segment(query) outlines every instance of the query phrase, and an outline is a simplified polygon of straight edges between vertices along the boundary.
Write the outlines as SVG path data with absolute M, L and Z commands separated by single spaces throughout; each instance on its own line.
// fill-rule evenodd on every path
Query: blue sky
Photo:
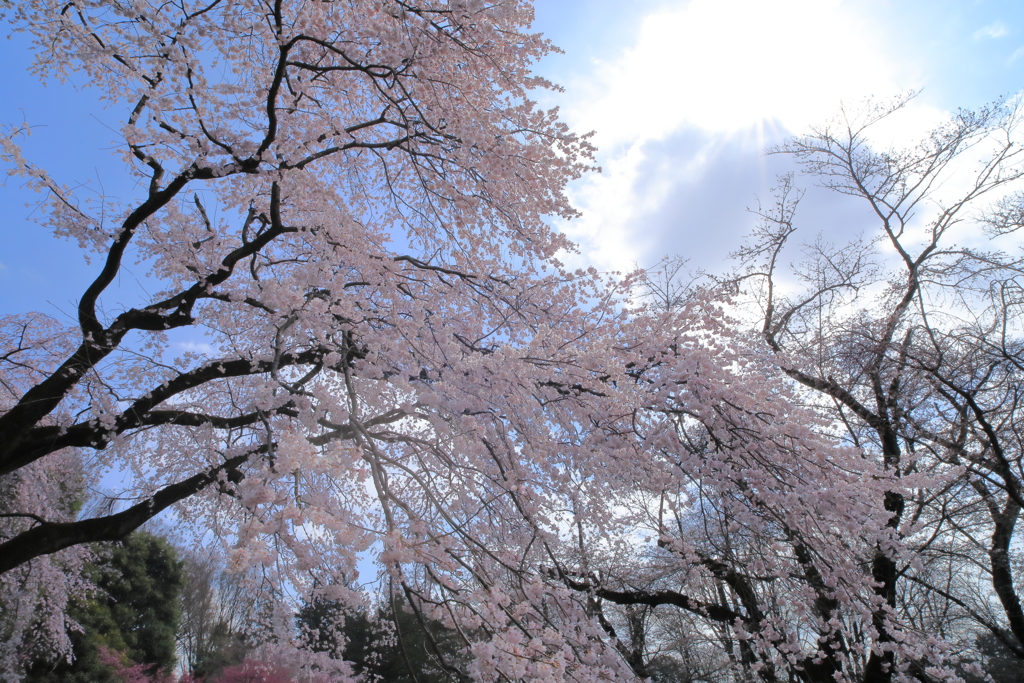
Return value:
M 958 107 L 972 108 L 1024 88 L 1024 2 L 953 0 L 538 0 L 536 27 L 566 51 L 539 64 L 539 72 L 566 87 L 565 93 L 543 96 L 543 104 L 561 106 L 564 118 L 578 131 L 595 130 L 602 170 L 571 186 L 570 195 L 583 216 L 561 227 L 582 246 L 576 263 L 592 263 L 603 269 L 627 269 L 634 263 L 650 265 L 666 254 L 679 254 L 708 269 L 717 271 L 753 220 L 744 208 L 767 196 L 777 174 L 788 169 L 784 158 L 763 156 L 764 148 L 831 116 L 841 101 L 854 104 L 866 96 L 887 97 L 912 88 L 923 92 L 890 132 L 893 140 L 906 141 Z M 44 88 L 26 70 L 28 60 L 23 39 L 0 41 L 0 79 L 7 85 L 0 106 L 0 123 L 18 123 L 24 119 L 36 126 L 25 151 L 70 184 L 83 182 L 109 193 L 128 192 L 110 149 L 115 136 L 112 114 L 96 106 L 95 93 L 54 84 Z M 85 265 L 77 246 L 52 239 L 33 220 L 27 197 L 11 182 L 0 188 L 3 247 L 0 251 L 0 312 L 69 311 L 99 264 Z M 811 191 L 802 205 L 801 219 L 812 229 L 837 234 L 857 231 L 865 218 L 849 200 Z M 141 273 L 121 285 L 128 290 L 147 285 Z

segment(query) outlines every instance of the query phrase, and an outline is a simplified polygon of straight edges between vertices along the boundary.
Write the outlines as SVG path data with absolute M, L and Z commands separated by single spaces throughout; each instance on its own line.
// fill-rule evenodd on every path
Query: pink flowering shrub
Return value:
M 99 649 L 99 659 L 102 664 L 111 668 L 115 677 L 119 679 L 121 683 L 202 683 L 201 679 L 193 677 L 189 672 L 178 678 L 171 673 L 163 669 L 153 670 L 153 667 L 142 664 L 136 664 L 124 654 L 101 645 Z
M 247 659 L 241 663 L 224 669 L 216 679 L 216 683 L 291 683 L 294 679 L 289 668 L 279 663 Z

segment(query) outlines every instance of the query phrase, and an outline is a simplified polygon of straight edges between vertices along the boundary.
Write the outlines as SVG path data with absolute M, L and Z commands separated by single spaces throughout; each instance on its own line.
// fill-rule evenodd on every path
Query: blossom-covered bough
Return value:
M 471 427 L 459 423 L 495 410 L 478 377 L 499 362 L 496 343 L 521 346 L 541 328 L 562 324 L 583 335 L 595 324 L 578 315 L 574 300 L 593 278 L 538 270 L 565 243 L 542 222 L 543 215 L 572 215 L 560 188 L 583 170 L 590 148 L 526 99 L 530 63 L 549 49 L 542 39 L 522 32 L 532 10 L 522 3 L 281 3 L 209 2 L 177 3 L 31 3 L 6 10 L 15 26 L 36 37 L 38 69 L 54 78 L 76 72 L 125 115 L 122 148 L 141 192 L 137 198 L 91 204 L 21 155 L 17 128 L 6 131 L 3 154 L 12 171 L 45 196 L 48 227 L 99 255 L 101 272 L 81 296 L 72 327 L 38 314 L 5 319 L 1 473 L 20 496 L 5 497 L 2 571 L 23 581 L 58 552 L 91 541 L 118 539 L 178 501 L 192 500 L 182 512 L 235 539 L 240 557 L 302 572 L 324 565 L 351 574 L 356 553 L 367 546 L 379 521 L 400 544 L 402 521 L 417 510 L 392 508 L 417 478 L 443 476 L 443 459 Z M 125 510 L 77 519 L 61 498 L 85 495 L 75 469 L 60 461 L 83 452 L 86 479 L 111 466 L 134 476 Z M 143 259 L 164 290 L 146 304 L 105 317 L 99 305 L 127 260 Z M 166 359 L 167 333 L 192 326 L 205 330 L 211 353 Z M 521 360 L 546 377 L 560 346 L 542 336 L 533 355 Z M 367 520 L 370 489 L 380 495 L 382 520 Z
M 873 220 L 875 246 L 858 240 L 837 248 L 820 239 L 806 248 L 798 293 L 781 291 L 782 251 L 796 230 L 794 217 L 800 194 L 785 177 L 774 206 L 761 211 L 762 224 L 740 255 L 747 266 L 748 293 L 763 315 L 762 331 L 784 372 L 829 406 L 848 438 L 903 482 L 883 495 L 891 531 L 904 547 L 902 556 L 881 545 L 870 560 L 878 597 L 893 610 L 969 649 L 981 633 L 1000 642 L 1017 665 L 1024 664 L 1024 619 L 1017 524 L 1023 504 L 1020 443 L 1021 333 L 1019 237 L 1024 166 L 1020 143 L 1021 104 L 1019 98 L 1001 100 L 975 111 L 960 110 L 908 148 L 875 146 L 875 131 L 906 108 L 913 94 L 847 113 L 776 150 L 793 155 L 822 186 L 862 201 Z M 895 644 L 869 661 L 869 674 L 897 664 Z M 878 625 L 884 643 L 897 643 L 901 637 Z
M 548 86 L 528 69 L 550 46 L 524 30 L 533 15 L 527 2 L 432 1 L 39 1 L 6 8 L 7 20 L 33 36 L 41 75 L 82 78 L 124 116 L 120 146 L 139 195 L 93 202 L 20 154 L 17 127 L 2 138 L 8 169 L 43 196 L 46 226 L 98 256 L 98 275 L 81 295 L 73 321 L 35 314 L 4 317 L 0 353 L 0 579 L 4 606 L 2 668 L 15 680 L 32 643 L 67 654 L 63 609 L 89 542 L 117 540 L 173 506 L 176 522 L 227 548 L 236 567 L 260 567 L 265 589 L 281 600 L 297 594 L 356 601 L 351 587 L 360 553 L 369 553 L 417 613 L 456 628 L 472 658 L 465 672 L 437 652 L 440 668 L 479 680 L 626 680 L 643 673 L 643 664 L 618 637 L 606 603 L 677 606 L 736 645 L 735 675 L 855 681 L 880 623 L 897 632 L 902 625 L 876 601 L 872 577 L 859 562 L 881 546 L 898 553 L 881 500 L 896 484 L 826 436 L 818 415 L 798 406 L 758 338 L 736 334 L 710 295 L 663 315 L 631 315 L 619 286 L 591 272 L 566 272 L 555 256 L 571 246 L 544 219 L 574 215 L 561 191 L 590 162 L 590 146 L 528 100 L 528 88 Z M 110 287 L 134 260 L 144 263 L 160 291 L 141 305 L 120 307 Z M 125 481 L 118 506 L 81 505 L 110 469 Z M 909 629 L 900 645 L 920 662 L 942 661 Z M 174 355 L 176 341 L 189 329 L 207 351 Z M 306 664 L 347 676 L 343 662 L 311 658 Z M 289 642 L 285 616 L 277 643 Z

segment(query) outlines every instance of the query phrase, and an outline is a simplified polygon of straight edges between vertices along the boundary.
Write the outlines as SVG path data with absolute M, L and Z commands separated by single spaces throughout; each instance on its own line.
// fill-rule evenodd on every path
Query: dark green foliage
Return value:
M 179 595 L 183 582 L 181 563 L 174 548 L 165 539 L 146 532 L 135 532 L 122 542 L 95 547 L 100 560 L 87 567 L 87 574 L 98 589 L 85 601 L 69 605 L 68 615 L 82 626 L 82 631 L 72 634 L 74 662 L 36 662 L 29 669 L 25 681 L 33 683 L 113 683 L 112 672 L 98 660 L 99 647 L 104 647 L 121 652 L 136 663 L 149 665 L 154 669 L 171 669 L 175 663 L 175 638 L 179 617 Z
M 386 683 L 444 683 L 467 680 L 465 673 L 466 658 L 462 653 L 463 643 L 455 631 L 434 620 L 428 620 L 424 626 L 404 601 L 399 602 L 397 610 L 382 608 L 372 615 L 364 611 L 347 610 L 337 602 L 318 601 L 303 606 L 295 619 L 311 649 L 328 653 L 337 658 L 342 657 L 355 665 L 356 673 L 364 674 L 371 680 Z M 339 652 L 340 635 L 347 641 L 343 651 Z M 452 670 L 446 672 L 438 652 Z
M 469 680 L 465 673 L 465 658 L 461 652 L 463 643 L 455 631 L 434 620 L 428 620 L 424 627 L 416 615 L 403 601 L 399 601 L 396 610 L 388 610 L 381 614 L 381 619 L 393 623 L 396 634 L 395 643 L 386 657 L 382 657 L 377 672 L 382 681 L 408 683 L 442 683 L 446 681 Z M 445 671 L 439 658 L 435 652 L 435 646 L 449 666 L 456 670 Z M 410 674 L 410 669 L 416 673 L 415 677 Z
M 245 635 L 234 630 L 225 621 L 218 621 L 213 627 L 208 639 L 199 653 L 197 661 L 191 673 L 198 678 L 213 678 L 224 669 L 241 663 L 252 649 L 251 645 Z
M 678 659 L 664 655 L 657 655 L 648 662 L 646 669 L 651 683 L 692 683 L 695 679 L 692 671 L 686 664 Z
M 107 594 L 106 605 L 126 645 L 128 657 L 138 663 L 153 664 L 160 668 L 173 668 L 175 661 L 175 636 L 179 619 L 178 599 L 183 582 L 181 566 L 174 548 L 165 540 L 152 534 L 136 532 L 124 543 L 114 546 L 110 563 L 101 574 L 98 584 Z
M 334 658 L 344 658 L 360 665 L 360 672 L 366 671 L 366 663 L 372 659 L 376 642 L 380 637 L 378 624 L 371 619 L 366 612 L 346 608 L 338 601 L 316 600 L 302 606 L 296 616 L 296 624 L 300 630 L 303 639 L 310 649 L 317 652 L 326 652 Z M 343 639 L 347 639 L 347 645 L 342 649 L 339 645 Z
M 985 658 L 984 669 L 986 673 L 990 675 L 995 683 L 1024 683 L 1024 660 L 1018 657 L 995 636 L 991 633 L 984 633 L 979 635 L 976 642 L 978 650 Z M 1002 634 L 1012 642 L 1015 642 L 1014 636 L 1007 631 Z

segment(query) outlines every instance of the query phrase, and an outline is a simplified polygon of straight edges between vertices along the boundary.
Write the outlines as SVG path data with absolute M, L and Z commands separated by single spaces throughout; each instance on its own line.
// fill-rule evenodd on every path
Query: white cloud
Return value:
M 203 342 L 189 341 L 183 341 L 174 343 L 174 347 L 184 352 L 193 353 L 209 356 L 214 354 L 216 350 L 211 344 Z
M 995 39 L 1008 35 L 1008 29 L 1002 21 L 997 20 L 992 23 L 977 30 L 973 36 L 975 40 L 987 37 Z
M 595 130 L 605 174 L 591 177 L 573 190 L 572 198 L 584 217 L 562 228 L 581 245 L 585 260 L 607 269 L 625 269 L 642 258 L 643 240 L 636 218 L 667 197 L 683 173 L 698 179 L 705 159 L 722 140 L 741 137 L 758 150 L 781 132 L 798 132 L 834 116 L 843 102 L 854 108 L 867 97 L 888 98 L 918 84 L 898 82 L 896 66 L 888 59 L 883 37 L 864 12 L 856 12 L 838 0 L 692 0 L 684 5 L 653 13 L 644 20 L 635 46 L 593 66 L 594 96 L 566 106 L 566 117 L 576 130 Z M 700 130 L 707 143 L 689 158 L 675 160 L 660 173 L 649 173 L 646 148 L 684 130 Z M 922 129 L 922 120 L 934 121 L 938 112 L 915 103 L 913 116 L 902 116 L 885 133 L 891 141 L 915 139 Z M 636 184 L 639 177 L 647 179 L 642 188 Z
M 681 9 L 654 13 L 644 21 L 637 44 L 612 62 L 596 65 L 595 73 L 603 74 L 604 96 L 568 113 L 580 127 L 597 129 L 599 144 L 610 146 L 642 138 L 659 138 L 685 123 L 713 131 L 732 131 L 774 120 L 788 128 L 799 128 L 832 114 L 841 99 L 895 93 L 898 89 L 873 30 L 836 0 L 694 0 Z

